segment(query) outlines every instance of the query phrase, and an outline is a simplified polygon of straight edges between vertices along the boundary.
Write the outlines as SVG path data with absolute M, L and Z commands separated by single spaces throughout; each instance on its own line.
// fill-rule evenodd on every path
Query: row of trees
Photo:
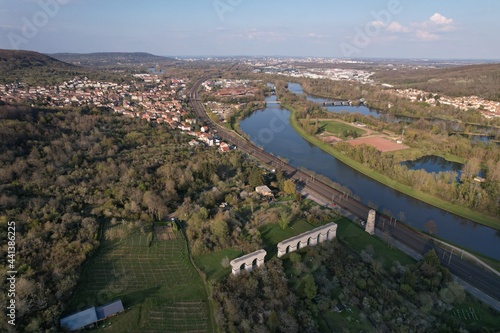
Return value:
M 451 171 L 436 173 L 429 173 L 424 170 L 412 170 L 401 164 L 399 160 L 391 154 L 385 154 L 368 145 L 355 146 L 343 142 L 338 144 L 334 147 L 351 158 L 393 179 L 402 184 L 407 185 L 418 191 L 424 192 L 448 201 L 474 209 L 494 216 L 499 214 L 498 201 L 500 197 L 500 160 L 496 158 L 492 159 L 482 159 L 475 157 L 468 159 L 464 165 L 459 179 L 456 171 Z M 474 180 L 481 169 L 485 171 L 485 182 L 479 183 Z M 435 153 L 443 153 L 436 148 Z

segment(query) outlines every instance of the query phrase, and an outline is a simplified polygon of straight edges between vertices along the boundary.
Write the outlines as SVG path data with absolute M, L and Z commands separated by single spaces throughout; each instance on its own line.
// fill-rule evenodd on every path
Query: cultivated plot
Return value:
M 120 235 L 128 235 L 119 240 L 104 240 L 100 249 L 88 263 L 83 274 L 76 294 L 73 298 L 71 309 L 76 311 L 92 305 L 101 305 L 116 299 L 122 299 L 126 312 L 98 325 L 107 332 L 209 332 L 208 307 L 203 282 L 189 260 L 184 239 L 179 231 L 172 232 L 172 236 L 160 241 L 150 233 L 135 231 L 130 234 L 126 230 Z M 112 228 L 127 228 L 123 224 Z

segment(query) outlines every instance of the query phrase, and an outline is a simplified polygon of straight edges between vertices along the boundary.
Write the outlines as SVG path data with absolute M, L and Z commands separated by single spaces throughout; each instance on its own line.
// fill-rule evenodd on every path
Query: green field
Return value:
M 217 251 L 209 253 L 194 257 L 195 264 L 205 275 L 207 280 L 217 280 L 221 278 L 230 274 L 231 270 L 230 266 L 226 267 L 222 266 L 222 261 L 227 257 L 228 261 L 234 259 L 243 255 L 241 251 L 233 249 L 227 249 L 225 250 Z
M 388 245 L 378 238 L 371 236 L 367 233 L 359 226 L 352 222 L 344 218 L 343 218 L 335 222 L 338 224 L 337 231 L 337 238 L 347 243 L 349 248 L 360 254 L 362 250 L 366 250 L 368 245 L 370 245 L 373 251 L 373 258 L 382 261 L 386 269 L 388 269 L 393 265 L 394 261 L 398 261 L 401 265 L 405 265 L 415 263 L 413 259 L 398 249 Z
M 189 260 L 185 240 L 180 232 L 175 232 L 176 239 L 163 241 L 150 241 L 152 234 L 135 231 L 117 241 L 104 240 L 99 250 L 90 260 L 86 266 L 78 287 L 67 311 L 69 314 L 93 305 L 97 306 L 105 304 L 116 299 L 121 299 L 126 311 L 106 321 L 99 324 L 99 331 L 108 332 L 165 332 L 169 331 L 182 332 L 213 332 L 212 322 L 205 287 L 201 278 Z M 117 225 L 112 229 L 124 229 L 121 234 L 127 235 L 127 225 Z
M 319 123 L 320 129 L 336 136 L 342 136 L 344 132 L 350 131 L 354 131 L 355 132 L 360 136 L 366 133 L 367 132 L 357 127 L 346 124 L 341 122 L 333 121 L 320 121 Z

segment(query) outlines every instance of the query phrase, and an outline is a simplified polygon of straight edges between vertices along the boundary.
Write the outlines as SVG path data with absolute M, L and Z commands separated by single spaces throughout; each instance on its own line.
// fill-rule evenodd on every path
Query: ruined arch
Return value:
M 263 265 L 265 257 L 267 253 L 265 250 L 259 250 L 243 256 L 232 260 L 230 264 L 232 268 L 232 274 L 235 275 L 239 274 L 241 270 L 245 270 L 251 272 L 254 267 L 259 267 Z
M 336 233 L 337 225 L 333 222 L 323 226 L 304 233 L 294 237 L 288 239 L 278 243 L 278 258 L 288 253 L 293 252 L 304 247 L 309 246 L 313 246 L 326 240 L 330 240 L 336 238 Z

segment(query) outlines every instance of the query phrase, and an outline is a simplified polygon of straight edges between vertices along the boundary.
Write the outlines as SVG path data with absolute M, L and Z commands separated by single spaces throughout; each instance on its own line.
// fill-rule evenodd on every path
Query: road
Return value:
M 357 200 L 308 174 L 290 165 L 284 161 L 266 152 L 234 132 L 227 129 L 212 121 L 207 115 L 203 105 L 199 99 L 198 94 L 201 85 L 207 78 L 200 78 L 192 87 L 190 91 L 190 103 L 198 118 L 208 126 L 210 130 L 222 139 L 235 145 L 242 151 L 248 154 L 271 169 L 281 168 L 286 176 L 316 195 L 322 197 L 325 202 L 329 202 L 331 207 L 337 206 L 362 220 L 366 220 L 370 208 Z M 431 249 L 435 250 L 443 265 L 449 269 L 452 274 L 493 298 L 499 304 L 492 304 L 500 309 L 500 277 L 492 272 L 476 265 L 462 258 L 461 252 L 451 252 L 442 248 L 428 236 L 412 229 L 403 223 L 383 214 L 377 214 L 376 223 L 377 230 L 388 237 L 401 243 L 418 254 L 423 255 Z

